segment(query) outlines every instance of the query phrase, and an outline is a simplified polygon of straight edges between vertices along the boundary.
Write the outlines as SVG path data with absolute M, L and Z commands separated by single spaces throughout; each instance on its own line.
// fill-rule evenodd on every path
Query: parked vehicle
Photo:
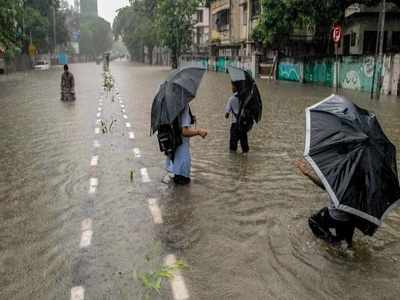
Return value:
M 34 68 L 36 70 L 46 70 L 50 69 L 50 65 L 48 61 L 44 60 L 38 60 L 35 65 Z

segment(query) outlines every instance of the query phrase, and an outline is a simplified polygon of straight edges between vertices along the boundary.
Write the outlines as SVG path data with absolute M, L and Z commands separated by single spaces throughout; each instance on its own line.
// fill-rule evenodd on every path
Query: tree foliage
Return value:
M 318 0 L 261 0 L 262 12 L 259 22 L 253 33 L 253 38 L 263 44 L 277 48 L 284 46 L 293 35 L 299 32 L 305 32 L 313 34 L 315 38 L 321 42 L 329 40 L 329 34 L 334 23 L 343 21 L 346 8 L 355 3 L 364 4 L 369 6 L 378 5 L 382 0 L 326 0 L 322 1 Z M 399 5 L 399 0 L 389 1 Z
M 130 6 L 120 9 L 113 25 L 114 36 L 117 38 L 121 37 L 128 49 L 132 58 L 140 61 L 144 61 L 144 53 L 143 48 L 147 46 L 149 55 L 148 58 L 151 64 L 152 60 L 152 51 L 155 46 L 157 46 L 157 35 L 158 37 L 157 27 L 155 22 L 156 10 L 156 0 L 144 0 L 140 1 L 132 1 Z
M 91 16 L 86 16 L 80 20 L 80 50 L 81 54 L 87 55 L 93 58 L 97 57 L 107 51 L 111 50 L 113 42 L 112 32 L 110 24 L 101 17 Z
M 172 64 L 173 68 L 176 68 L 178 64 L 178 57 L 191 45 L 194 23 L 193 16 L 200 3 L 200 0 L 159 0 L 157 10 L 157 20 L 160 40 L 162 45 L 170 49 L 172 56 Z

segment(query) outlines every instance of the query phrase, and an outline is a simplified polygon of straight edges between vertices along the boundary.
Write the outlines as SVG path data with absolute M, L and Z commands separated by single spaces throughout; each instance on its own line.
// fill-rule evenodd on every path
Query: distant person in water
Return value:
M 64 101 L 74 101 L 75 99 L 75 83 L 73 74 L 70 71 L 69 73 L 69 69 L 68 65 L 64 65 L 64 71 L 61 78 L 61 100 Z
M 335 245 L 341 243 L 342 241 L 346 241 L 349 248 L 351 248 L 354 233 L 356 226 L 355 227 L 354 217 L 350 214 L 334 207 L 333 203 L 331 200 L 329 206 L 323 208 L 318 212 L 310 217 L 308 221 L 310 228 L 315 236 L 331 244 Z M 303 174 L 319 187 L 325 190 L 325 187 L 314 171 L 306 160 L 302 159 L 295 162 L 295 164 Z
M 241 129 L 239 125 L 240 104 L 239 97 L 239 84 L 235 82 L 232 82 L 232 89 L 233 95 L 229 99 L 227 104 L 225 108 L 225 118 L 228 119 L 232 113 L 232 122 L 230 130 L 230 138 L 229 147 L 231 152 L 236 152 L 238 147 L 238 143 L 240 140 L 241 147 L 243 153 L 248 153 L 249 151 L 248 139 L 247 132 Z

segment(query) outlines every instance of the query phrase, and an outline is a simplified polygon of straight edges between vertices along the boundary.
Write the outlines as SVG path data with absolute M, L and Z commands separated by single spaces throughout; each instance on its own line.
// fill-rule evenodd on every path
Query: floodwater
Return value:
M 251 151 L 248 155 L 232 154 L 228 152 L 229 122 L 224 119 L 224 105 L 230 94 L 229 76 L 211 72 L 205 75 L 192 109 L 198 120 L 197 126 L 208 128 L 209 136 L 204 140 L 197 138 L 191 139 L 193 184 L 186 187 L 176 187 L 160 183 L 164 176 L 163 159 L 154 137 L 149 137 L 151 101 L 158 85 L 168 72 L 166 68 L 141 66 L 119 62 L 112 64 L 111 69 L 127 106 L 126 110 L 136 136 L 133 144 L 128 141 L 120 110 L 109 98 L 105 101 L 103 118 L 107 121 L 117 119 L 117 125 L 111 133 L 100 136 L 99 167 L 95 170 L 90 168 L 98 99 L 101 89 L 101 68 L 93 64 L 71 66 L 77 80 L 78 101 L 74 104 L 65 104 L 58 101 L 60 70 L 30 73 L 0 81 L 0 240 L 0 299 L 69 299 L 72 286 L 85 285 L 86 299 L 141 299 L 147 294 L 136 276 L 151 269 L 167 254 L 173 253 L 188 265 L 182 272 L 191 299 L 398 299 L 400 264 L 400 215 L 398 210 L 391 213 L 383 226 L 373 238 L 356 234 L 354 251 L 346 252 L 331 248 L 313 237 L 307 226 L 308 216 L 327 204 L 327 195 L 298 173 L 292 162 L 302 157 L 304 145 L 304 108 L 330 95 L 333 91 L 327 88 L 281 82 L 258 81 L 264 102 L 263 120 L 249 135 Z M 400 149 L 400 100 L 390 97 L 371 101 L 366 93 L 344 92 L 347 96 L 361 106 L 375 112 L 388 137 Z M 80 222 L 87 217 L 93 219 L 94 232 L 92 247 L 79 251 Z M 147 198 L 159 199 L 164 224 L 154 226 L 147 207 Z M 87 194 L 90 177 L 99 178 L 99 190 L 94 200 Z M 141 184 L 138 168 L 147 167 L 152 183 Z M 173 299 L 169 287 L 166 283 L 159 299 Z M 142 158 L 133 159 L 132 147 L 140 148 Z M 148 264 L 149 252 L 154 258 L 153 266 Z M 132 169 L 135 175 L 133 182 L 128 177 Z

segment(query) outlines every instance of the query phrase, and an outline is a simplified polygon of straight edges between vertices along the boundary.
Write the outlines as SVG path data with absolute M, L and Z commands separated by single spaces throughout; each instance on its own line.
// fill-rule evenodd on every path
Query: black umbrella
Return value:
M 395 147 L 385 135 L 374 114 L 357 106 L 343 97 L 334 95 L 317 104 L 306 109 L 306 132 L 305 157 L 318 175 L 336 208 L 354 215 L 360 220 L 374 225 L 364 229 L 364 233 L 373 234 L 373 228 L 381 225 L 384 218 L 390 210 L 400 204 L 400 189 L 397 170 L 396 153 Z
M 184 109 L 189 102 L 195 97 L 199 86 L 206 69 L 196 66 L 187 66 L 173 71 L 168 77 L 160 86 L 152 104 L 151 121 L 151 129 L 153 133 L 156 132 L 161 125 L 167 125 L 172 124 L 177 117 Z
M 239 98 L 241 109 L 239 116 L 239 119 L 241 114 L 245 113 L 257 123 L 261 120 L 262 116 L 262 100 L 256 83 L 248 71 L 239 68 L 231 66 L 227 68 L 231 78 L 231 81 L 235 83 L 239 89 Z

